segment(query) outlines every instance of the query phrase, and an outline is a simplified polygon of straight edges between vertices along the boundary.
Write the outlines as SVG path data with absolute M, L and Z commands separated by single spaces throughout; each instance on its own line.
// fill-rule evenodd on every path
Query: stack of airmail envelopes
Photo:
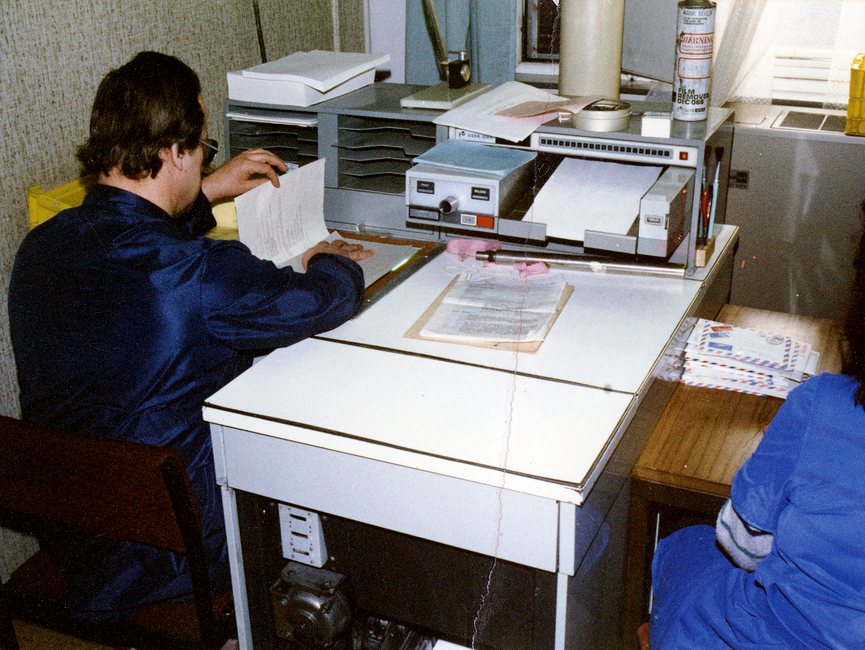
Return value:
M 798 342 L 785 335 L 763 332 L 753 329 L 739 327 L 717 322 L 699 319 L 687 341 L 684 352 L 683 373 L 680 381 L 686 384 L 783 398 L 804 379 L 814 374 L 819 356 L 809 344 Z

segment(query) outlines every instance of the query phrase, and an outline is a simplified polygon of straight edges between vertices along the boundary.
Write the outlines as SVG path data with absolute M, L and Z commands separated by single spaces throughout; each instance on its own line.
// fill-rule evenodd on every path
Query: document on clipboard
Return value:
M 573 289 L 561 276 L 510 278 L 495 277 L 474 279 L 456 278 L 406 334 L 406 338 L 415 338 L 501 349 L 533 352 L 538 349 L 567 301 Z

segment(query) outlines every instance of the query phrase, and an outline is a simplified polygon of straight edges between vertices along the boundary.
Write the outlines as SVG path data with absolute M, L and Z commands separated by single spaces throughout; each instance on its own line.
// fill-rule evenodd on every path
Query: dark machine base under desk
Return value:
M 366 612 L 382 618 L 399 617 L 397 622 L 415 626 L 422 633 L 428 629 L 438 630 L 435 635 L 465 646 L 507 648 L 552 648 L 555 610 L 556 574 L 550 573 L 337 517 L 323 515 L 322 523 L 328 542 L 328 570 L 349 576 L 346 592 L 355 614 Z M 246 552 L 244 559 L 253 641 L 256 649 L 297 647 L 275 635 L 276 624 L 271 599 L 271 588 L 287 561 L 281 553 L 277 501 L 238 491 L 237 498 L 242 546 L 254 552 Z M 344 638 L 333 647 L 352 647 Z

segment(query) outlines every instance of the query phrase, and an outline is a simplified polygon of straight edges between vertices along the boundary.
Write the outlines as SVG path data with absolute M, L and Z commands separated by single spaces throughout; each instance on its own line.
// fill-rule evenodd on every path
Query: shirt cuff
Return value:
M 730 558 L 737 566 L 748 571 L 754 571 L 759 563 L 770 553 L 773 541 L 773 534 L 752 527 L 739 516 L 728 499 L 723 506 L 717 518 L 716 525 L 716 536 L 718 542 L 728 554 Z

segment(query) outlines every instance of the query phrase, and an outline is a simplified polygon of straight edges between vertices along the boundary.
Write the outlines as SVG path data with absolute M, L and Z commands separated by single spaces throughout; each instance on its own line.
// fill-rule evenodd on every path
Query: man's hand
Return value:
M 373 255 L 375 251 L 368 249 L 364 249 L 361 244 L 351 244 L 342 240 L 336 240 L 332 242 L 323 241 L 306 251 L 302 257 L 302 264 L 305 271 L 307 269 L 308 261 L 315 255 L 319 253 L 325 253 L 345 256 L 355 261 L 359 261 L 367 258 Z
M 279 187 L 278 172 L 286 172 L 288 167 L 280 158 L 270 152 L 263 149 L 256 149 L 246 151 L 231 159 L 202 179 L 202 190 L 210 202 L 214 202 L 218 200 L 233 198 L 261 184 L 269 179 L 275 187 Z

